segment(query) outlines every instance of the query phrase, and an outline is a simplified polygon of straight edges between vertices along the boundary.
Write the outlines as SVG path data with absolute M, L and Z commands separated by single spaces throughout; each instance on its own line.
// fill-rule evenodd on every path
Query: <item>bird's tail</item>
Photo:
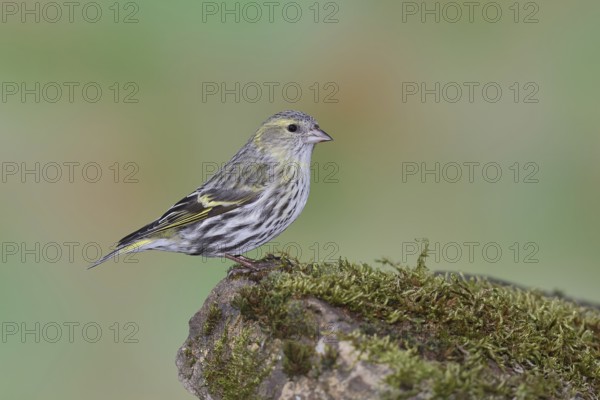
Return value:
M 105 262 L 111 258 L 134 252 L 143 250 L 143 246 L 147 245 L 153 241 L 152 239 L 146 239 L 148 238 L 134 241 L 130 243 L 123 243 L 119 244 L 117 248 L 99 259 L 88 267 L 87 269 L 93 268 Z

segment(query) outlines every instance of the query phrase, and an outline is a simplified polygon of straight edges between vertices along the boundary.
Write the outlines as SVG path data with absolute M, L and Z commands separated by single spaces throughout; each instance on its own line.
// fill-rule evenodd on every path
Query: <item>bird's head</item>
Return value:
M 299 152 L 307 149 L 311 149 L 316 143 L 334 140 L 328 134 L 321 130 L 316 120 L 312 117 L 302 112 L 290 110 L 277 113 L 265 121 L 257 131 L 253 139 L 254 142 L 257 147 L 278 152 Z

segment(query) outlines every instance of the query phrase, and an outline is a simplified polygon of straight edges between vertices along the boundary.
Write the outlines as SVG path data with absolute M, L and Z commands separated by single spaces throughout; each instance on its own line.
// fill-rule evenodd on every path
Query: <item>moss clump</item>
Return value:
M 311 370 L 312 366 L 311 358 L 314 356 L 314 349 L 312 345 L 305 344 L 299 341 L 293 340 L 286 340 L 283 344 L 283 371 L 290 377 L 301 375 L 306 375 Z
M 258 322 L 263 329 L 277 337 L 286 338 L 299 334 L 311 337 L 311 329 L 297 323 L 307 315 L 293 308 L 293 302 L 306 297 L 314 297 L 342 309 L 358 322 L 359 329 L 350 336 L 354 343 L 370 361 L 388 365 L 393 372 L 385 380 L 396 392 L 395 398 L 411 397 L 411 393 L 427 392 L 434 398 L 560 398 L 593 397 L 600 389 L 600 311 L 558 299 L 551 299 L 538 292 L 498 285 L 482 279 L 467 279 L 455 274 L 440 276 L 429 273 L 421 257 L 418 268 L 410 268 L 384 261 L 385 269 L 375 269 L 367 265 L 341 261 L 331 264 L 301 264 L 282 260 L 282 268 L 259 280 L 256 285 L 244 287 L 233 302 L 245 318 Z M 307 363 L 313 359 L 301 341 L 285 341 L 286 372 L 309 371 Z
M 330 370 L 334 368 L 336 364 L 339 354 L 338 350 L 334 347 L 329 345 L 325 345 L 324 353 L 321 356 L 321 365 L 324 370 Z
M 256 286 L 246 286 L 241 288 L 239 292 L 232 301 L 232 305 L 240 310 L 241 315 L 246 319 L 258 322 L 277 338 L 286 339 L 292 338 L 297 339 L 305 337 L 314 339 L 318 334 L 318 325 L 313 315 L 303 307 L 301 303 L 292 299 L 291 294 L 282 291 L 265 296 L 262 290 L 255 290 Z M 273 273 L 265 279 L 266 281 L 277 280 L 277 273 Z
M 222 317 L 222 312 L 217 303 L 212 303 L 209 308 L 207 317 L 204 324 L 203 329 L 204 335 L 207 336 L 211 334 L 216 326 L 220 321 Z
M 210 392 L 225 400 L 248 399 L 256 399 L 256 389 L 265 376 L 270 372 L 271 366 L 267 359 L 253 348 L 259 346 L 251 339 L 251 329 L 243 327 L 240 335 L 231 339 L 226 328 L 222 335 L 215 343 L 213 350 L 210 354 L 203 372 L 209 387 Z

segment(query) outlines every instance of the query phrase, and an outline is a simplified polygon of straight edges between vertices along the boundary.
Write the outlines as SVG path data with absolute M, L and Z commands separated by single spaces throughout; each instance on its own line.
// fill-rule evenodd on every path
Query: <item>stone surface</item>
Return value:
M 380 399 L 479 398 L 501 399 L 520 398 L 557 398 L 594 399 L 600 384 L 600 365 L 593 361 L 600 352 L 600 313 L 596 307 L 567 301 L 554 295 L 513 287 L 507 282 L 491 282 L 474 277 L 468 280 L 455 276 L 437 276 L 427 271 L 423 264 L 415 269 L 394 266 L 398 272 L 381 272 L 370 267 L 340 261 L 339 265 L 300 264 L 286 260 L 262 260 L 262 267 L 272 267 L 253 274 L 235 274 L 221 281 L 212 291 L 201 308 L 189 322 L 189 336 L 178 352 L 176 361 L 180 381 L 189 392 L 201 399 Z
M 179 379 L 187 390 L 201 399 L 218 399 L 223 397 L 210 395 L 209 385 L 203 372 L 214 349 L 217 341 L 226 330 L 229 338 L 239 337 L 242 327 L 251 326 L 253 337 L 252 343 L 248 347 L 252 350 L 264 354 L 273 363 L 272 370 L 256 388 L 257 398 L 264 398 L 296 400 L 303 399 L 354 399 L 359 400 L 377 398 L 384 385 L 381 380 L 389 373 L 389 367 L 373 364 L 363 360 L 351 342 L 337 339 L 340 332 L 349 333 L 356 328 L 356 323 L 339 309 L 315 298 L 307 298 L 300 301 L 299 305 L 303 308 L 313 310 L 318 319 L 318 325 L 321 335 L 314 346 L 315 354 L 314 359 L 320 357 L 328 346 L 338 353 L 334 369 L 323 370 L 308 376 L 296 376 L 291 378 L 283 371 L 282 360 L 282 340 L 278 339 L 273 340 L 262 332 L 253 324 L 243 320 L 238 310 L 231 306 L 232 299 L 241 287 L 254 285 L 255 283 L 246 279 L 229 280 L 225 279 L 216 286 L 206 300 L 203 306 L 189 321 L 190 335 L 178 353 L 176 363 L 179 370 Z M 211 305 L 216 303 L 221 310 L 223 316 L 209 336 L 203 333 Z

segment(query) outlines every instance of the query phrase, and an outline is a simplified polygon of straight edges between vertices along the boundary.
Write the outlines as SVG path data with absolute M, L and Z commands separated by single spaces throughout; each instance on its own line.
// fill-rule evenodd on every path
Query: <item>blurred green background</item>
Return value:
M 428 238 L 434 251 L 428 262 L 429 268 L 480 273 L 600 302 L 598 256 L 600 153 L 598 79 L 600 52 L 598 45 L 600 3 L 589 0 L 566 3 L 561 1 L 480 3 L 470 18 L 466 7 L 459 18 L 455 3 L 381 1 L 374 5 L 363 1 L 276 3 L 272 11 L 261 2 L 132 2 L 75 3 L 71 16 L 64 3 L 3 2 L 0 29 L 2 207 L 0 289 L 0 398 L 27 399 L 191 399 L 176 378 L 175 353 L 187 336 L 187 323 L 215 284 L 225 276 L 229 261 L 155 252 L 136 255 L 134 261 L 111 262 L 88 272 L 84 266 L 118 239 L 145 224 L 201 184 L 213 167 L 229 159 L 267 116 L 284 109 L 299 109 L 315 116 L 335 142 L 316 146 L 311 198 L 301 217 L 266 249 L 249 253 L 250 257 L 285 248 L 305 261 L 344 258 L 370 263 L 383 256 L 415 266 L 420 243 L 415 238 Z M 472 101 L 465 82 L 475 82 Z M 497 86 L 503 95 L 493 103 Z M 421 84 L 430 92 L 421 98 Z

